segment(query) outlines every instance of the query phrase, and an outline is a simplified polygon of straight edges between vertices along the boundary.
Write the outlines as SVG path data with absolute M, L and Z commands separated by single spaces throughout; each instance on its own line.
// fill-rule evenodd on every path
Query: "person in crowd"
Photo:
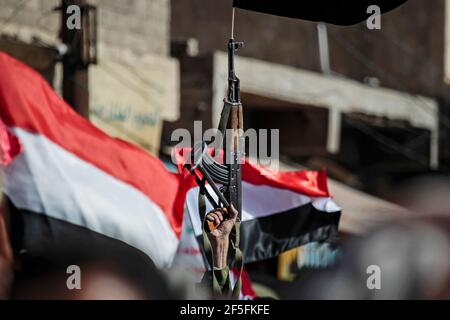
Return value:
M 13 255 L 12 250 L 9 239 L 8 228 L 8 220 L 6 207 L 6 203 L 3 198 L 0 198 L 0 299 L 5 299 L 9 297 L 10 292 L 13 279 Z
M 230 280 L 230 271 L 228 263 L 230 259 L 229 255 L 230 243 L 230 235 L 236 223 L 238 212 L 232 205 L 230 209 L 218 208 L 207 213 L 206 220 L 217 226 L 213 231 L 207 232 L 207 236 L 211 245 L 213 260 L 213 271 L 223 296 L 226 297 L 230 295 L 232 290 Z M 212 277 L 210 272 L 206 272 L 202 282 L 203 287 L 211 288 L 212 284 Z
M 8 232 L 18 215 L 14 207 L 4 197 L 0 209 L 0 299 L 84 299 L 91 300 L 114 299 L 124 300 L 131 299 L 179 299 L 183 298 L 172 289 L 163 273 L 159 271 L 150 259 L 140 251 L 130 248 L 119 243 L 106 240 L 102 241 L 91 234 L 86 239 L 68 236 L 64 243 L 53 243 L 36 254 L 20 247 L 20 228 L 16 227 L 16 233 L 13 238 Z

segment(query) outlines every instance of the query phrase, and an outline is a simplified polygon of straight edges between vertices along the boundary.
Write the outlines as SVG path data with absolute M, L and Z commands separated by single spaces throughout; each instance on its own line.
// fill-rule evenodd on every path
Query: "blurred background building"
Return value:
M 0 49 L 7 52 L 41 72 L 60 94 L 79 112 L 112 135 L 137 143 L 153 153 L 158 153 L 163 120 L 176 120 L 179 114 L 179 85 L 178 62 L 169 56 L 170 40 L 170 0 L 136 0 L 132 1 L 112 0 L 96 0 L 92 1 L 76 0 L 0 0 Z M 81 8 L 82 29 L 69 31 L 61 26 L 68 16 L 65 12 L 69 6 L 75 4 Z
M 365 24 L 348 27 L 325 25 L 239 10 L 236 16 L 236 37 L 245 42 L 245 47 L 240 51 L 237 69 L 241 82 L 245 111 L 245 126 L 256 128 L 280 128 L 280 153 L 291 160 L 317 169 L 326 166 L 331 176 L 349 185 L 388 199 L 398 184 L 416 175 L 427 173 L 448 171 L 450 162 L 448 133 L 450 128 L 449 95 L 445 71 L 448 64 L 447 48 L 449 6 L 445 0 L 431 1 L 410 0 L 406 5 L 381 17 L 381 30 L 369 30 Z M 181 67 L 181 119 L 166 126 L 163 136 L 163 144 L 169 143 L 171 130 L 176 127 L 190 127 L 194 118 L 216 126 L 226 85 L 226 58 L 223 52 L 230 33 L 230 1 L 174 0 L 172 4 L 171 21 L 172 54 L 180 59 Z M 196 50 L 179 51 L 184 42 L 187 49 L 195 43 Z

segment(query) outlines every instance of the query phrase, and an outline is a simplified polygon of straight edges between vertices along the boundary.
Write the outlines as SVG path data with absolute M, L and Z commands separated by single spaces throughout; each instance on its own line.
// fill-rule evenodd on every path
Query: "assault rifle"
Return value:
M 240 99 L 240 81 L 235 74 L 234 59 L 236 51 L 243 46 L 243 42 L 237 42 L 230 38 L 228 45 L 228 94 L 224 101 L 224 103 L 218 130 L 222 134 L 223 158 L 223 163 L 219 163 L 209 154 L 207 143 L 203 141 L 196 144 L 192 153 L 192 162 L 184 166 L 195 176 L 196 181 L 200 188 L 201 193 L 205 195 L 208 200 L 214 208 L 224 208 L 228 209 L 232 204 L 239 213 L 239 221 L 241 217 L 242 205 L 241 158 L 240 143 L 242 138 L 243 122 L 242 105 Z M 207 231 L 212 231 L 218 226 L 209 222 L 204 226 Z M 206 187 L 206 182 L 209 184 L 218 201 L 215 201 L 213 197 Z M 216 184 L 222 185 L 219 189 Z M 226 138 L 227 134 L 232 136 Z M 204 217 L 201 217 L 204 222 Z
M 215 160 L 209 153 L 208 144 L 204 141 L 196 144 L 192 153 L 192 162 L 184 166 L 195 176 L 196 181 L 200 188 L 199 199 L 199 212 L 203 227 L 203 251 L 205 259 L 212 269 L 213 255 L 211 245 L 205 233 L 215 230 L 218 226 L 206 219 L 206 211 L 205 196 L 214 208 L 226 208 L 228 216 L 231 211 L 232 204 L 239 214 L 230 237 L 231 246 L 234 250 L 234 255 L 232 259 L 232 264 L 239 272 L 236 283 L 232 292 L 232 297 L 238 300 L 242 282 L 241 275 L 243 268 L 243 259 L 240 247 L 240 225 L 242 210 L 241 154 L 240 150 L 243 128 L 243 122 L 242 105 L 240 99 L 240 82 L 235 73 L 234 66 L 234 56 L 236 51 L 243 46 L 243 42 L 235 42 L 232 37 L 228 44 L 228 94 L 225 99 L 218 130 L 222 135 L 223 157 L 222 163 Z M 219 285 L 215 273 L 211 272 L 213 291 L 217 294 L 222 294 L 222 289 Z M 218 198 L 217 202 L 207 188 L 205 183 L 208 183 L 213 193 Z M 217 184 L 221 185 L 220 189 Z

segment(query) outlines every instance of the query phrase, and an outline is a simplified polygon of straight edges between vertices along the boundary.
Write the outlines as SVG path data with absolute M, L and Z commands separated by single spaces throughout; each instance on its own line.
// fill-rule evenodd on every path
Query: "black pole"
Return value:
M 64 100 L 70 104 L 78 113 L 87 118 L 89 115 L 89 79 L 88 74 L 89 62 L 84 59 L 83 51 L 90 50 L 85 46 L 89 46 L 89 42 L 85 41 L 87 35 L 85 30 L 89 23 L 86 19 L 87 10 L 88 10 L 86 0 L 62 0 L 60 9 L 61 11 L 61 22 L 60 37 L 63 43 L 67 46 L 68 50 L 62 59 L 63 67 L 63 77 L 62 92 Z M 72 5 L 77 5 L 81 10 L 81 29 L 69 29 L 67 26 L 67 21 L 70 16 L 67 12 L 67 8 Z

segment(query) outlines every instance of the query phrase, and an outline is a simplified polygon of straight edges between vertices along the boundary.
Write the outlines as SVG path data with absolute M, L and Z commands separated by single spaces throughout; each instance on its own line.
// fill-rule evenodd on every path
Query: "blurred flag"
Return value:
M 249 276 L 244 267 L 244 269 L 241 274 L 242 285 L 241 290 L 239 297 L 239 300 L 253 300 L 258 297 L 257 296 L 253 288 L 251 280 Z M 237 269 L 233 268 L 230 273 L 230 280 L 232 284 L 236 283 L 237 280 L 239 275 L 239 271 Z
M 241 244 L 245 264 L 274 257 L 285 251 L 312 242 L 329 240 L 337 235 L 341 210 L 331 198 L 327 186 L 326 172 L 306 171 L 290 172 L 272 171 L 260 166 L 245 162 L 242 166 L 242 199 Z M 201 237 L 202 231 L 198 205 L 199 188 L 189 173 L 185 171 L 182 187 L 186 190 L 185 210 L 182 234 L 180 240 L 180 245 L 174 261 L 174 268 L 187 268 L 196 275 L 198 282 L 206 269 L 201 250 Z M 182 165 L 184 150 L 177 150 L 177 157 Z M 208 211 L 213 209 L 210 203 L 206 201 Z M 212 198 L 216 198 L 208 185 Z
M 78 114 L 57 95 L 43 78 L 30 68 L 0 51 L 0 118 L 6 126 L 0 129 L 3 163 L 10 163 L 4 169 L 4 192 L 20 213 L 23 233 L 22 248 L 31 255 L 43 254 L 57 245 L 69 242 L 86 249 L 106 239 L 138 250 L 150 257 L 158 267 L 170 266 L 177 247 L 182 219 L 182 206 L 178 211 L 175 205 L 178 192 L 179 180 L 177 176 L 168 172 L 161 161 L 138 147 L 107 135 Z M 25 150 L 11 162 L 18 150 L 18 140 Z
M 0 165 L 7 165 L 12 162 L 12 161 L 19 153 L 23 151 L 23 148 L 18 139 L 18 138 L 11 133 L 0 118 Z

